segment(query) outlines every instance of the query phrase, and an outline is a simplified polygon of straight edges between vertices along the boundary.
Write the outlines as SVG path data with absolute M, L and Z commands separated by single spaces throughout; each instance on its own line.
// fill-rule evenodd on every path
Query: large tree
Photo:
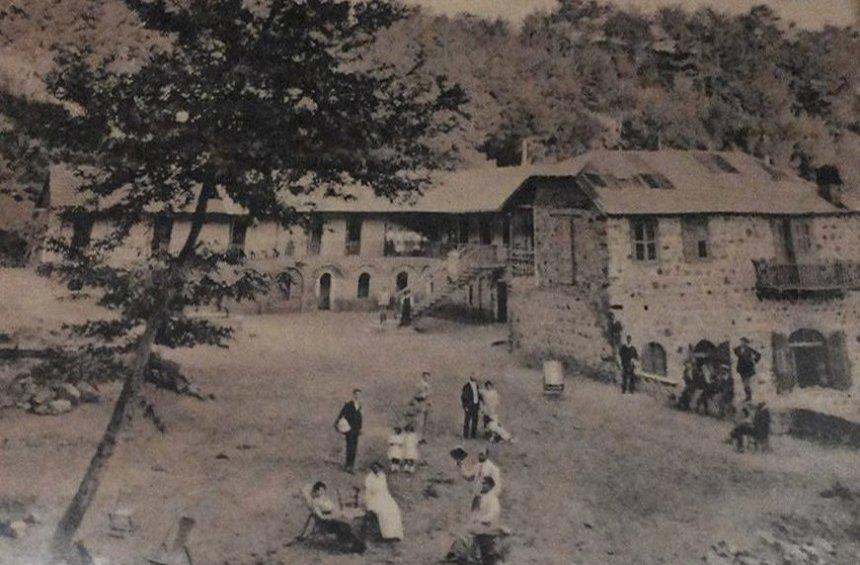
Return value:
M 369 64 L 364 55 L 377 34 L 406 13 L 402 7 L 380 0 L 258 0 L 124 0 L 144 28 L 165 39 L 131 64 L 109 57 L 95 57 L 87 45 L 59 49 L 56 70 L 47 77 L 48 93 L 63 104 L 38 104 L 8 97 L 4 99 L 12 117 L 51 148 L 54 156 L 74 165 L 80 181 L 79 205 L 60 212 L 66 215 L 92 212 L 110 219 L 111 233 L 81 252 L 59 239 L 52 244 L 72 259 L 59 267 L 66 276 L 98 290 L 98 301 L 114 315 L 75 328 L 76 333 L 87 338 L 93 352 L 127 356 L 125 377 L 111 419 L 75 495 L 56 528 L 52 550 L 56 559 L 67 555 L 79 525 L 96 492 L 120 430 L 139 395 L 154 345 L 185 346 L 201 343 L 223 344 L 231 330 L 184 314 L 185 307 L 219 300 L 225 296 L 244 299 L 265 286 L 266 278 L 237 257 L 199 244 L 209 201 L 223 193 L 246 209 L 250 219 L 263 218 L 288 224 L 297 220 L 290 197 L 318 189 L 333 197 L 342 183 L 357 183 L 390 198 L 422 187 L 421 171 L 443 165 L 445 155 L 433 150 L 433 134 L 449 128 L 462 101 L 460 90 L 439 77 L 419 83 L 404 80 L 391 68 Z M 151 220 L 152 214 L 190 213 L 191 227 L 179 252 L 157 254 L 138 263 L 119 266 L 109 262 L 110 252 L 126 239 L 134 225 Z

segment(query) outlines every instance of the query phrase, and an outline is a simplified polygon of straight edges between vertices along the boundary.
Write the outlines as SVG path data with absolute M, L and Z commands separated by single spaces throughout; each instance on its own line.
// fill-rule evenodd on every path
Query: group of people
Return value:
M 736 423 L 727 442 L 734 442 L 738 451 L 744 451 L 745 440 L 762 450 L 769 450 L 770 413 L 764 402 L 752 405 L 752 383 L 757 371 L 757 365 L 761 359 L 761 354 L 752 347 L 747 337 L 741 337 L 739 346 L 732 350 L 737 360 L 736 371 L 744 388 L 744 399 L 739 414 L 735 407 L 735 382 L 730 364 L 716 362 L 713 358 L 698 360 L 691 357 L 684 362 L 683 382 L 685 387 L 675 400 L 677 408 L 709 414 L 711 404 L 715 404 L 719 417 L 736 416 Z M 638 352 L 632 344 L 632 336 L 626 335 L 626 342 L 619 347 L 618 353 L 622 376 L 622 393 L 635 391 L 636 377 L 636 366 L 639 360 Z
M 358 488 L 352 501 L 336 504 L 327 493 L 327 485 L 321 481 L 314 483 L 309 496 L 312 515 L 322 532 L 334 535 L 343 550 L 359 553 L 364 552 L 368 524 L 377 523 L 381 540 L 392 542 L 402 540 L 404 536 L 401 511 L 396 501 L 389 491 L 385 467 L 380 462 L 373 462 L 365 478 L 363 502 Z M 451 561 L 494 563 L 499 553 L 498 539 L 507 532 L 500 524 L 501 510 L 500 496 L 502 483 L 501 470 L 491 459 L 487 448 L 480 450 L 475 461 L 470 461 L 468 454 L 462 447 L 457 447 L 451 454 L 463 479 L 475 485 L 469 521 L 457 535 L 446 558 Z M 398 424 L 387 439 L 388 472 L 414 474 L 419 460 L 419 445 L 427 442 L 428 425 L 431 403 L 430 372 L 424 371 L 421 376 L 416 390 Z M 513 438 L 498 422 L 501 397 L 490 380 L 479 383 L 473 374 L 460 392 L 464 415 L 464 439 L 476 439 L 479 419 L 483 422 L 485 436 L 490 442 L 509 441 Z M 342 406 L 335 422 L 335 429 L 345 437 L 344 471 L 353 474 L 363 422 L 361 390 L 355 388 L 351 399 Z
M 477 439 L 479 419 L 482 423 L 485 438 L 494 443 L 506 441 L 514 441 L 513 435 L 501 425 L 499 416 L 501 401 L 501 397 L 492 382 L 488 379 L 481 385 L 472 373 L 467 383 L 463 387 L 461 393 L 461 404 L 464 412 L 463 433 L 464 439 Z M 483 414 L 483 418 L 479 417 Z

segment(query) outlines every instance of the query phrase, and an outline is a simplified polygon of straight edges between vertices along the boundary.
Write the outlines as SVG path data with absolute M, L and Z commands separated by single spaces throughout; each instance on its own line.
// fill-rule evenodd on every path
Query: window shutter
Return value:
M 773 370 L 776 381 L 777 393 L 783 393 L 791 391 L 796 384 L 796 380 L 792 353 L 789 346 L 787 337 L 783 334 L 773 333 L 772 338 L 773 364 Z
M 846 342 L 846 337 L 843 331 L 832 333 L 827 340 L 828 357 L 831 381 L 829 384 L 834 388 L 842 390 L 848 390 L 851 386 L 851 372 L 850 361 L 847 355 Z

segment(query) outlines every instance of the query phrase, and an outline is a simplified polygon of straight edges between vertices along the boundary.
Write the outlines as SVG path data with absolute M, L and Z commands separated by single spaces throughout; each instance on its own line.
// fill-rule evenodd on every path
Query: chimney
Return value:
M 832 165 L 823 165 L 815 170 L 819 196 L 836 206 L 840 208 L 844 208 L 841 198 L 842 190 L 842 180 L 837 167 Z
M 528 150 L 529 138 L 523 138 L 521 144 L 521 159 L 520 166 L 525 166 L 529 164 L 529 157 Z

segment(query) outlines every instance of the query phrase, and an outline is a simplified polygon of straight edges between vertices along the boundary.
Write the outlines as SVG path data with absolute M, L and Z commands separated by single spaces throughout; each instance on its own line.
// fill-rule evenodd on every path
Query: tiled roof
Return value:
M 792 172 L 776 169 L 753 157 L 739 152 L 715 152 L 674 150 L 644 151 L 597 150 L 556 164 L 509 167 L 482 167 L 453 172 L 434 173 L 424 194 L 412 194 L 394 201 L 376 195 L 369 188 L 358 186 L 339 186 L 339 191 L 351 198 L 326 197 L 319 191 L 309 195 L 286 195 L 283 200 L 300 210 L 334 213 L 473 213 L 501 211 L 513 195 L 530 179 L 539 183 L 541 179 L 570 179 L 570 188 L 585 187 L 599 209 L 610 215 L 723 213 L 760 214 L 809 214 L 860 211 L 858 199 L 846 197 L 847 210 L 839 208 L 818 195 L 816 185 L 800 178 Z M 82 197 L 75 189 L 79 182 L 68 167 L 54 166 L 51 172 L 52 204 L 56 206 L 72 205 Z M 222 192 L 221 198 L 210 202 L 209 210 L 214 213 L 241 215 L 245 211 Z

